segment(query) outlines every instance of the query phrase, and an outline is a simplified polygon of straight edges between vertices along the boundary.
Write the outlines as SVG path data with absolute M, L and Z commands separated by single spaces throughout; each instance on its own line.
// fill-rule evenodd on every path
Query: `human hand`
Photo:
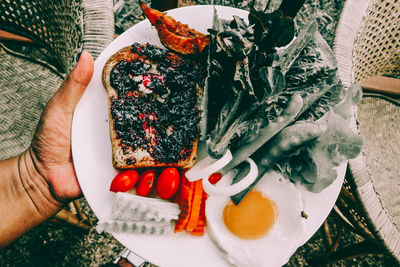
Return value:
M 46 105 L 33 138 L 31 146 L 28 150 L 37 171 L 47 182 L 54 198 L 59 201 L 64 202 L 79 197 L 82 193 L 76 176 L 72 159 L 71 144 L 71 130 L 73 114 L 75 107 L 91 79 L 93 72 L 93 58 L 88 52 L 83 51 L 76 66 L 55 94 Z
M 93 60 L 89 53 L 83 52 L 76 66 L 62 85 L 48 103 L 41 117 L 30 147 L 20 155 L 0 161 L 0 249 L 6 246 L 23 234 L 48 219 L 60 210 L 64 202 L 80 196 L 81 192 L 74 169 L 71 152 L 71 128 L 74 109 L 87 86 L 93 74 Z

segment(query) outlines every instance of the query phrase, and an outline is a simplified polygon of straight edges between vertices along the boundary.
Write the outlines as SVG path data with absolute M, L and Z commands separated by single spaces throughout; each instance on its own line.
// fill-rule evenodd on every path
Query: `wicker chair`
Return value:
M 350 162 L 344 185 L 335 207 L 336 211 L 353 230 L 353 231 L 365 239 L 361 242 L 331 254 L 323 261 L 324 263 L 365 254 L 383 254 L 387 256 L 393 265 L 400 263 L 400 130 L 400 102 L 398 97 L 364 91 L 364 97 L 362 102 L 356 110 L 356 120 L 354 126 L 365 138 L 365 144 L 361 155 Z M 400 0 L 347 0 L 343 9 L 336 33 L 334 49 L 338 62 L 338 67 L 341 78 L 347 87 L 354 82 L 362 82 L 365 78 L 377 75 L 400 77 Z
M 8 34 L 9 40 L 0 39 L 0 160 L 20 154 L 30 145 L 31 139 L 43 108 L 48 100 L 58 88 L 66 76 L 76 63 L 77 54 L 84 49 L 89 51 L 95 59 L 105 47 L 113 40 L 114 30 L 113 0 L 71 0 L 49 1 L 6 0 L 0 2 L 0 30 Z M 55 217 L 72 223 L 83 228 L 89 227 L 76 201 L 63 210 Z

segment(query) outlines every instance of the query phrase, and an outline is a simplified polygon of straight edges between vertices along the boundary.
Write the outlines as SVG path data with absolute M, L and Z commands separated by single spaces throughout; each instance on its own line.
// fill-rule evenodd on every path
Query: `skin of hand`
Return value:
M 40 120 L 30 148 L 30 153 L 34 163 L 40 175 L 46 179 L 55 198 L 62 202 L 79 197 L 81 194 L 81 190 L 79 186 L 72 161 L 71 142 L 71 132 L 72 120 L 74 109 L 87 86 L 93 74 L 93 60 L 89 53 L 84 51 L 81 55 L 78 64 L 73 70 L 57 92 L 48 103 L 42 115 Z
M 72 159 L 71 146 L 71 128 L 74 109 L 91 79 L 94 66 L 92 57 L 88 52 L 83 51 L 77 64 L 68 77 L 47 104 L 43 112 L 30 146 L 27 150 L 20 155 L 0 162 L 0 216 L 1 220 L 0 227 L 0 249 L 8 245 L 13 241 L 34 227 L 50 218 L 59 211 L 65 202 L 79 197 L 82 193 L 76 176 Z

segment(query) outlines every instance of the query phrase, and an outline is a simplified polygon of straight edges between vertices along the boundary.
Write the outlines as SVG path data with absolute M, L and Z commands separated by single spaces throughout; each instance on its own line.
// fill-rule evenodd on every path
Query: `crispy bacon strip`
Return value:
M 188 25 L 178 22 L 173 18 L 169 16 L 164 13 L 157 10 L 149 7 L 145 4 L 139 0 L 139 4 L 145 15 L 149 20 L 151 24 L 155 27 L 158 33 L 160 40 L 166 47 L 171 49 L 179 53 L 188 55 L 189 54 L 194 54 L 201 53 L 205 46 L 209 45 L 209 37 L 189 27 Z

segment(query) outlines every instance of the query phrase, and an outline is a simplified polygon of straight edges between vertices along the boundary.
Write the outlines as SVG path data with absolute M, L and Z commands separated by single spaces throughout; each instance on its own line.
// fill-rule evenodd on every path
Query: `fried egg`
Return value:
M 227 262 L 236 266 L 281 266 L 285 264 L 296 250 L 303 239 L 305 220 L 302 216 L 303 202 L 302 196 L 292 183 L 275 172 L 270 172 L 261 179 L 238 205 L 233 204 L 229 197 L 209 196 L 206 206 L 207 229 L 209 236 Z M 229 182 L 221 180 L 216 186 Z

